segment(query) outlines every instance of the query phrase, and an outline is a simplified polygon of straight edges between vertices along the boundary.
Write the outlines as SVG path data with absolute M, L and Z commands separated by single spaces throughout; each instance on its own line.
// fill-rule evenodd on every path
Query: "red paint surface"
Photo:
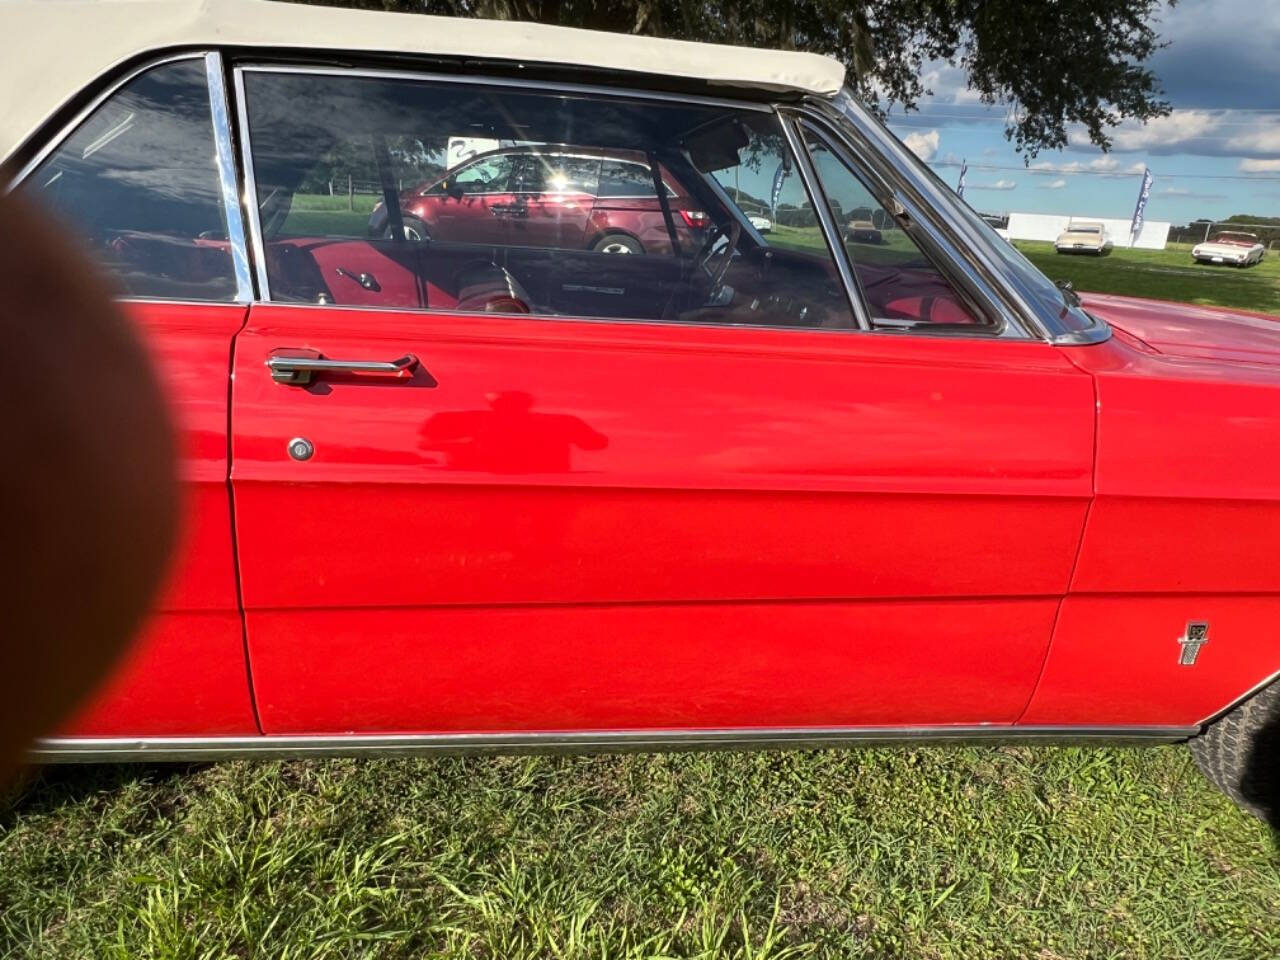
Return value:
M 236 587 L 227 478 L 228 460 L 227 426 L 228 372 L 232 339 L 245 320 L 245 307 L 133 302 L 125 307 L 148 345 L 178 431 L 184 501 L 183 528 L 164 590 L 134 646 L 97 694 L 62 730 L 63 734 L 89 736 L 191 734 L 244 734 L 258 732 L 250 700 Z
M 1043 678 L 1023 724 L 1195 724 L 1207 719 L 1280 668 L 1280 642 L 1275 629 L 1280 600 L 1280 375 L 1280 322 L 1242 314 L 1174 304 L 1088 296 L 1086 305 L 1141 342 L 1119 335 L 1106 344 L 1067 349 L 1070 358 L 1096 378 L 1099 409 L 1096 497 L 1091 509 L 1071 593 L 1064 606 Z M 1191 620 L 1208 620 L 1211 639 L 1194 667 L 1178 666 L 1178 638 Z
M 1169 305 L 1090 297 L 1089 306 L 1121 327 L 1109 343 L 1060 349 L 1029 342 L 261 305 L 244 308 L 140 303 L 128 307 L 151 345 L 181 428 L 187 521 L 178 558 L 157 610 L 131 654 L 65 733 L 112 736 L 255 733 L 244 655 L 227 484 L 228 372 L 234 346 L 232 484 L 249 650 L 266 733 L 439 732 L 956 724 L 1191 725 L 1211 716 L 1280 668 L 1274 625 L 1280 612 L 1280 377 L 1270 355 L 1271 323 Z M 330 358 L 388 360 L 413 352 L 422 363 L 410 380 L 328 375 L 303 388 L 272 383 L 263 361 L 279 348 L 315 349 Z M 1211 637 L 1193 668 L 1178 665 L 1179 638 L 1189 620 L 1209 620 Z M 300 435 L 316 445 L 312 461 L 291 461 L 285 444 Z
M 941 640 L 939 605 L 931 602 L 658 605 L 276 611 L 254 614 L 255 666 L 265 727 L 271 733 L 398 732 L 472 732 L 670 728 L 849 726 L 883 724 L 1011 722 L 1025 705 L 1029 680 L 1040 666 L 1056 603 L 1042 600 L 958 601 L 944 605 L 952 621 Z
M 1010 722 L 1031 693 L 1079 541 L 1092 476 L 1093 388 L 1089 378 L 1044 344 L 749 329 L 255 306 L 236 350 L 233 481 L 251 659 L 266 732 L 649 727 L 692 721 L 702 726 L 893 722 L 901 719 Z M 314 349 L 333 359 L 386 359 L 414 352 L 422 366 L 411 382 L 335 376 L 302 388 L 272 383 L 263 363 L 282 346 Z M 287 458 L 286 441 L 295 435 L 312 440 L 316 456 L 303 464 Z

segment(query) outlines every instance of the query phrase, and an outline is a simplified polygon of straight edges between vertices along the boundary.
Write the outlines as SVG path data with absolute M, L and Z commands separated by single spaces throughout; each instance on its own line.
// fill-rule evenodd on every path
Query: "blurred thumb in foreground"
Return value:
M 0 782 L 13 773 L 29 740 L 55 727 L 101 681 L 135 632 L 159 583 L 175 537 L 177 502 L 173 440 L 165 403 L 147 357 L 91 263 L 25 200 L 0 195 L 0 452 L 0 660 Z

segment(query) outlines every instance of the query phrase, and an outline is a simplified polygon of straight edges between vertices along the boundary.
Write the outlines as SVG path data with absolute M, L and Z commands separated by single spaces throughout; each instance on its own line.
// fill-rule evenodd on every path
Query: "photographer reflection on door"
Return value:
M 445 469 L 495 474 L 552 474 L 572 472 L 573 448 L 585 451 L 600 451 L 607 446 L 609 439 L 578 417 L 568 414 L 533 412 L 533 396 L 523 391 L 504 391 L 487 395 L 489 410 L 447 411 L 435 414 L 424 422 L 419 432 L 419 449 L 443 453 Z

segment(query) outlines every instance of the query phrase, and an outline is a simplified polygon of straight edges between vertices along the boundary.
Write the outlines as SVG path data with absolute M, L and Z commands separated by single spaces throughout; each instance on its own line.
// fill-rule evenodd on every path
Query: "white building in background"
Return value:
M 1131 243 L 1130 232 L 1131 220 L 1077 215 L 1070 216 L 1026 213 L 1009 213 L 1007 231 L 1011 239 L 1053 242 L 1073 222 L 1102 223 L 1106 236 L 1115 248 L 1130 247 L 1145 249 L 1165 249 L 1172 222 L 1146 220 L 1135 242 Z

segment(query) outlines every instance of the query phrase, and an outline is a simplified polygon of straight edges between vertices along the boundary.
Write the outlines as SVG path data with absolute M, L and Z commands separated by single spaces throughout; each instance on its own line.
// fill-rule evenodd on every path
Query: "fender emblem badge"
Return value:
M 1177 639 L 1181 647 L 1179 664 L 1185 666 L 1193 666 L 1196 662 L 1201 647 L 1208 642 L 1208 633 L 1209 623 L 1202 621 L 1192 621 L 1187 624 L 1184 635 Z

